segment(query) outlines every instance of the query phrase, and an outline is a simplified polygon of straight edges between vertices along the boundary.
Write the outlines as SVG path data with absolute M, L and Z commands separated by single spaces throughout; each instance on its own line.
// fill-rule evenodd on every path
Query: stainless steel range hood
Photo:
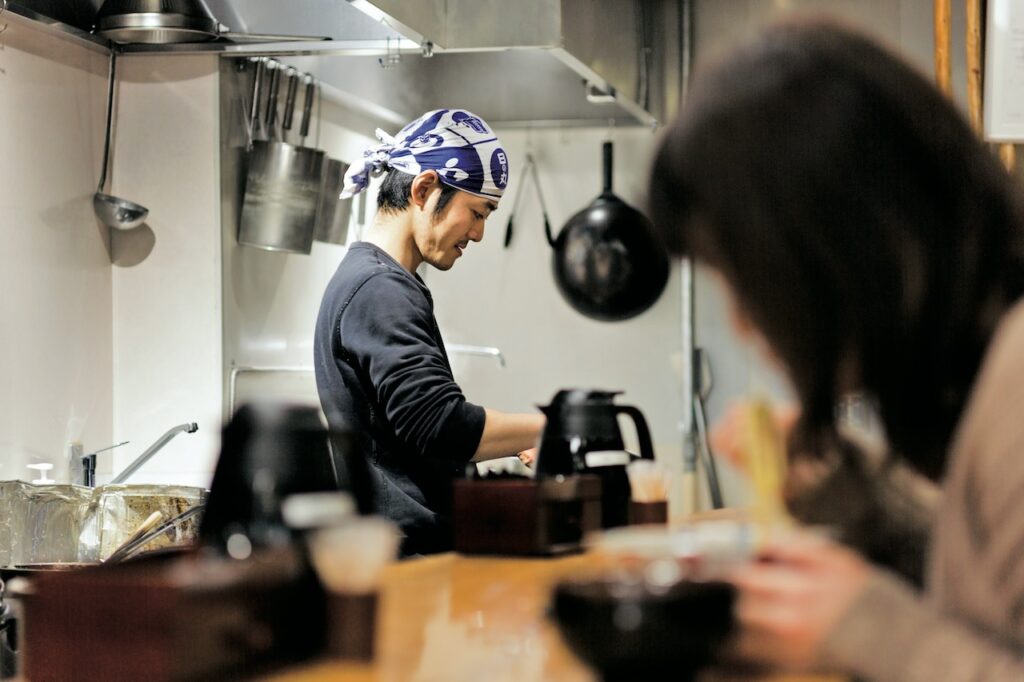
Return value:
M 219 51 L 227 55 L 270 54 L 293 57 L 284 61 L 315 75 L 338 97 L 357 99 L 393 113 L 393 120 L 408 120 L 429 109 L 456 105 L 470 109 L 495 125 L 655 125 L 672 114 L 679 95 L 680 56 L 682 47 L 680 0 L 318 0 L 283 2 L 273 0 L 207 0 L 216 14 L 230 17 L 244 32 L 330 35 L 332 40 L 313 44 L 132 46 L 128 51 Z
M 681 2 L 674 0 L 355 0 L 350 0 L 352 6 L 383 25 L 393 27 L 409 40 L 434 53 L 430 59 L 406 59 L 397 67 L 405 70 L 408 84 L 419 90 L 420 110 L 463 102 L 487 120 L 506 125 L 550 123 L 654 125 L 671 115 L 679 96 L 681 52 Z
M 225 40 L 210 42 L 121 46 L 126 53 L 217 53 L 227 56 L 276 55 L 321 79 L 327 93 L 375 108 L 393 121 L 408 120 L 428 109 L 454 105 L 470 109 L 496 126 L 543 125 L 654 125 L 670 116 L 678 99 L 682 43 L 680 23 L 682 0 L 292 0 L 205 0 L 213 15 L 239 33 L 330 36 L 328 41 L 240 44 Z M 90 16 L 93 20 L 100 0 L 13 0 L 12 5 L 34 5 L 41 15 L 54 6 L 73 5 L 79 34 Z

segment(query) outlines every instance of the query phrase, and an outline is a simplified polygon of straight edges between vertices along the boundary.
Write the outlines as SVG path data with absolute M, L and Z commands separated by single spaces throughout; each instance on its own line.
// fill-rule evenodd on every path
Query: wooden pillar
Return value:
M 952 76 L 950 56 L 950 32 L 951 0 L 934 0 L 934 31 L 935 35 L 934 48 L 935 73 L 936 83 L 940 90 L 948 96 L 952 97 Z
M 999 145 L 999 156 L 1004 166 L 1008 171 L 1012 172 L 1015 170 L 1016 160 L 1016 149 L 1014 144 L 1010 143 L 1004 143 Z
M 984 136 L 982 101 L 982 5 L 981 0 L 966 0 L 966 47 L 968 107 L 971 126 L 980 137 Z

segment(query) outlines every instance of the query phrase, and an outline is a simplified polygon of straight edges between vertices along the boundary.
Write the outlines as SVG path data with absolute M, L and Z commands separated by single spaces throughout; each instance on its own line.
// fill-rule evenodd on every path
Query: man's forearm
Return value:
M 486 417 L 482 437 L 472 460 L 476 462 L 514 455 L 520 451 L 535 447 L 545 423 L 545 417 L 540 414 L 523 414 L 507 413 L 485 408 Z

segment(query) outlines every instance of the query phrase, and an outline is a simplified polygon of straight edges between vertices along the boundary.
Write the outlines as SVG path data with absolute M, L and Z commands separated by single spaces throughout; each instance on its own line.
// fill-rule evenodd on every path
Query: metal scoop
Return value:
M 106 225 L 112 228 L 124 230 L 134 228 L 140 225 L 148 217 L 149 210 L 138 204 L 103 192 L 107 175 L 111 135 L 116 52 L 112 50 L 110 58 L 106 121 L 104 148 L 100 180 L 97 191 L 94 195 L 93 202 L 94 211 L 98 219 Z

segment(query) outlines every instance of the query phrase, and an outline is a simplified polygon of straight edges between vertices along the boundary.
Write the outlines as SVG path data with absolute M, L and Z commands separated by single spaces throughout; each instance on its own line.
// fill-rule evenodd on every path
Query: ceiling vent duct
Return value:
M 327 37 L 289 36 L 267 34 L 235 33 L 219 22 L 203 0 L 106 0 L 97 12 L 94 33 L 119 44 L 139 44 L 156 45 L 206 42 L 223 38 L 233 41 L 266 41 L 327 40 Z

